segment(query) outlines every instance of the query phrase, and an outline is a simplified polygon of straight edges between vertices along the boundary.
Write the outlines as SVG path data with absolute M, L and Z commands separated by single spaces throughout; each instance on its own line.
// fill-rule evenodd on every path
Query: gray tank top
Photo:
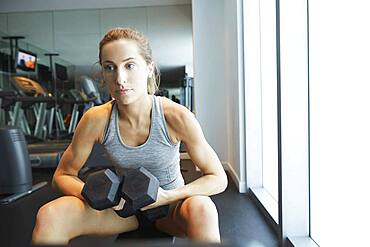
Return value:
M 118 111 L 116 102 L 112 100 L 112 110 L 109 123 L 102 144 L 111 162 L 115 167 L 120 168 L 133 168 L 144 167 L 157 177 L 162 188 L 166 190 L 174 189 L 184 185 L 184 180 L 180 171 L 180 156 L 179 149 L 180 143 L 174 144 L 170 140 L 166 122 L 164 116 L 162 105 L 159 97 L 152 96 L 153 100 L 151 115 L 151 125 L 149 135 L 145 143 L 135 147 L 129 146 L 123 142 L 119 130 L 118 119 Z

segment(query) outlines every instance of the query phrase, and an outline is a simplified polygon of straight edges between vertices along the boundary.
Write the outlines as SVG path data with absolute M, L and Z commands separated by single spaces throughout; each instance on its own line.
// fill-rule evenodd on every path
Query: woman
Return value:
M 69 240 L 77 236 L 86 234 L 109 235 L 132 231 L 139 227 L 138 217 L 121 218 L 111 209 L 99 211 L 92 209 L 85 201 L 81 194 L 84 183 L 76 176 L 86 161 L 95 143 L 100 142 L 104 147 L 113 165 L 120 167 L 145 167 L 159 179 L 161 187 L 159 190 L 156 202 L 142 209 L 143 210 L 163 205 L 170 204 L 170 211 L 167 217 L 158 220 L 154 223 L 157 229 L 175 236 L 185 236 L 193 240 L 213 242 L 220 242 L 217 209 L 208 196 L 223 192 L 227 185 L 227 177 L 215 152 L 208 144 L 196 119 L 188 109 L 165 98 L 155 96 L 157 71 L 153 61 L 148 41 L 141 33 L 127 28 L 116 28 L 109 31 L 100 42 L 99 53 L 99 61 L 102 68 L 102 76 L 114 100 L 100 106 L 94 107 L 85 113 L 79 123 L 70 145 L 64 153 L 53 177 L 53 182 L 65 196 L 50 202 L 39 209 L 33 234 L 33 243 L 38 244 L 67 244 Z M 192 160 L 203 173 L 202 177 L 186 185 L 180 172 L 179 146 L 180 140 L 186 145 L 188 153 Z

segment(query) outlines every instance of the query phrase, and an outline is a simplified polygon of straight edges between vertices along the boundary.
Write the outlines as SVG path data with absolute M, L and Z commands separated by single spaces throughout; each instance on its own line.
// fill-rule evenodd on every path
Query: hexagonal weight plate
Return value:
M 156 201 L 158 191 L 159 183 L 158 179 L 153 175 L 146 169 L 142 167 L 131 170 L 126 172 L 123 179 L 122 190 L 122 195 L 127 201 L 127 202 L 131 204 L 133 209 L 137 210 Z
M 90 174 L 87 179 L 84 187 L 82 191 L 82 195 L 86 200 L 91 207 L 95 209 L 100 210 L 106 209 L 114 206 L 119 203 L 118 192 L 120 181 L 116 174 L 109 169 L 106 169 Z

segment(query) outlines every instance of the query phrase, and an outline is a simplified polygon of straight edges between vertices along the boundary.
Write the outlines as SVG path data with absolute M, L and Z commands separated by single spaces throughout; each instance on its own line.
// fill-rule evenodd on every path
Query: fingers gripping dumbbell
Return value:
M 121 197 L 126 200 L 126 202 L 122 210 L 117 210 L 116 213 L 122 217 L 127 217 L 134 214 L 139 212 L 140 208 L 144 207 L 155 202 L 157 197 L 159 187 L 159 183 L 158 179 L 147 170 L 142 167 L 140 168 L 131 170 L 126 172 L 122 179 L 121 193 Z M 169 208 L 169 205 L 166 205 L 147 210 L 141 212 L 148 220 L 153 221 L 156 219 L 161 218 L 167 216 Z

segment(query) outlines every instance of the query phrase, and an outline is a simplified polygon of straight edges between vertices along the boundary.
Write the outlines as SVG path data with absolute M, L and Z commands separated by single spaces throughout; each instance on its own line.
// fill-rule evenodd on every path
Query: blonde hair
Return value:
M 140 55 L 143 57 L 147 64 L 153 63 L 152 51 L 147 38 L 140 32 L 133 29 L 127 28 L 118 27 L 110 30 L 106 33 L 102 39 L 99 44 L 99 62 L 101 66 L 101 54 L 103 46 L 108 43 L 114 41 L 122 39 L 135 40 L 139 51 Z M 153 76 L 149 77 L 147 82 L 148 90 L 148 94 L 154 94 L 158 89 L 160 81 L 160 74 L 159 70 L 154 63 L 154 71 Z

